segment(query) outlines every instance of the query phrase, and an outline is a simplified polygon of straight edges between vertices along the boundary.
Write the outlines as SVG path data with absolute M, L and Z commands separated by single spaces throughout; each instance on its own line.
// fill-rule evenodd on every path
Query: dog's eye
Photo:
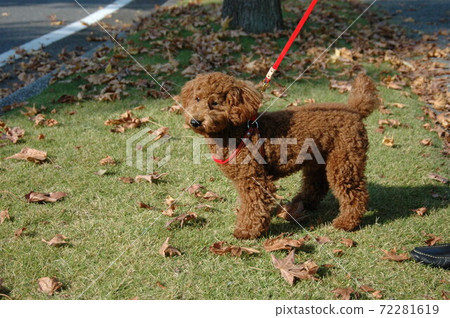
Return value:
M 212 106 L 216 106 L 219 104 L 215 101 L 214 101 L 209 104 Z
M 201 98 L 197 97 L 194 99 L 198 102 L 201 100 L 199 99 Z

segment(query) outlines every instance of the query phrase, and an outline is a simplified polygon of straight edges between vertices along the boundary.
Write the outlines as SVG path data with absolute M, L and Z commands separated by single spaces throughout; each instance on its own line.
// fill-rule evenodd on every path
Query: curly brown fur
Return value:
M 302 189 L 285 208 L 295 214 L 299 203 L 303 202 L 307 209 L 314 208 L 323 199 L 330 187 L 340 204 L 340 213 L 333 223 L 336 228 L 353 231 L 359 224 L 366 209 L 368 194 L 364 174 L 368 139 L 362 119 L 370 114 L 379 104 L 375 86 L 368 76 L 361 74 L 355 79 L 348 103 L 314 103 L 299 107 L 291 107 L 281 111 L 264 113 L 258 120 L 260 136 L 254 135 L 249 138 L 253 144 L 257 144 L 259 138 L 266 138 L 263 145 L 264 163 L 257 160 L 245 146 L 235 159 L 234 163 L 219 165 L 220 170 L 235 184 L 240 200 L 234 237 L 243 239 L 256 238 L 268 230 L 270 219 L 270 213 L 274 206 L 274 196 L 277 188 L 272 182 L 302 169 L 303 174 Z M 247 121 L 256 116 L 263 96 L 250 83 L 219 73 L 201 74 L 184 85 L 181 94 L 181 102 L 185 109 L 185 121 L 194 131 L 208 138 L 223 141 L 223 145 L 217 144 L 210 145 L 211 153 L 217 153 L 220 149 L 226 159 L 230 153 L 228 141 L 232 138 L 241 139 L 247 131 Z M 304 143 L 309 137 L 313 140 L 326 164 L 320 164 L 315 160 L 304 160 L 301 165 L 296 161 Z M 287 162 L 279 162 L 283 151 L 281 145 L 268 142 L 273 138 L 296 138 L 298 142 L 287 146 Z

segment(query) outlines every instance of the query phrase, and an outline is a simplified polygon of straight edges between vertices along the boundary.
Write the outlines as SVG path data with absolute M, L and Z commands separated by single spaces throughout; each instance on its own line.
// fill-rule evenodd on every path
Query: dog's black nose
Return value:
M 196 128 L 200 126 L 202 122 L 199 120 L 197 120 L 193 118 L 194 119 L 191 119 L 190 123 L 192 127 Z

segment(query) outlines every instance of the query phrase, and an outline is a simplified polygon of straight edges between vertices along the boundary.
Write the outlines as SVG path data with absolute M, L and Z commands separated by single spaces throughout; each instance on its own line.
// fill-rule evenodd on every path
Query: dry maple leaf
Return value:
M 192 184 L 187 190 L 189 194 L 192 194 L 198 197 L 202 196 L 201 195 L 199 190 L 205 188 L 200 184 Z
M 420 142 L 420 144 L 424 146 L 428 146 L 432 145 L 432 140 L 429 138 L 425 139 L 422 139 Z
M 107 156 L 99 161 L 100 165 L 116 165 L 116 163 L 114 159 L 108 155 Z
M 313 275 L 317 272 L 318 268 L 317 264 L 313 261 L 309 260 L 302 264 L 295 264 L 295 250 L 291 250 L 291 252 L 283 259 L 278 259 L 272 254 L 271 256 L 273 265 L 280 270 L 282 276 L 292 287 L 296 278 L 301 279 L 319 280 Z
M 135 177 L 135 181 L 138 182 L 139 182 L 142 180 L 146 181 L 150 183 L 153 183 L 153 180 L 156 180 L 164 176 L 168 175 L 168 173 L 163 173 L 159 174 L 157 173 L 153 173 L 149 175 L 139 175 Z
M 203 196 L 203 200 L 204 199 L 211 201 L 219 199 L 219 200 L 223 198 L 222 197 L 215 193 L 211 191 L 206 192 Z
M 350 82 L 344 81 L 339 81 L 332 79 L 330 81 L 330 88 L 338 89 L 341 94 L 351 91 L 351 89 L 352 87 Z
M 448 179 L 444 177 L 434 173 L 430 173 L 428 176 L 429 178 L 440 182 L 444 184 L 447 184 L 448 183 Z
M 389 104 L 398 108 L 405 108 L 406 105 L 401 103 L 389 103 Z
M 8 210 L 4 210 L 0 212 L 0 224 L 3 224 L 6 219 L 10 220 L 10 216 Z
M 385 136 L 382 141 L 383 144 L 389 147 L 393 147 L 394 145 L 394 139 L 393 137 L 389 137 Z
M 209 249 L 211 252 L 217 255 L 222 255 L 228 253 L 229 253 L 234 256 L 239 257 L 244 253 L 249 254 L 247 255 L 257 254 L 260 252 L 259 251 L 255 249 L 245 247 L 241 247 L 232 245 L 226 245 L 229 244 L 225 241 L 219 241 L 210 246 Z
M 284 236 L 289 236 L 293 235 L 291 234 L 286 235 L 286 233 L 282 233 L 276 237 L 271 239 L 266 240 L 263 244 L 264 249 L 267 251 L 283 250 L 287 250 L 289 251 L 295 248 L 301 247 L 309 238 L 309 236 L 305 236 L 304 238 L 296 239 L 289 238 Z
M 421 207 L 421 208 L 410 210 L 416 213 L 417 215 L 422 216 L 427 212 L 427 208 L 425 207 Z
M 50 246 L 59 247 L 68 244 L 67 240 L 66 242 L 67 237 L 61 234 L 58 234 L 51 239 L 52 240 L 47 241 L 43 239 L 40 240 L 43 242 L 44 242 Z
M 204 204 L 200 204 L 196 206 L 195 209 L 203 209 L 207 211 L 211 210 L 212 209 L 214 208 L 210 205 Z
M 333 248 L 332 253 L 339 257 L 343 255 L 344 251 L 341 249 L 334 249 Z
M 157 136 L 152 140 L 155 141 L 166 136 L 169 136 L 168 131 L 169 133 L 169 128 L 167 127 L 161 127 L 159 128 L 151 133 L 151 134 Z
M 342 300 L 350 300 L 352 294 L 355 294 L 355 292 L 353 288 L 349 287 L 350 288 L 337 288 L 332 291 L 335 295 L 338 298 Z
M 7 159 L 12 159 L 25 160 L 36 163 L 40 164 L 47 160 L 47 152 L 25 147 L 18 153 L 6 158 Z
M 134 183 L 134 179 L 131 177 L 119 177 L 118 180 L 123 181 L 121 182 L 129 184 Z
M 173 216 L 174 215 L 174 211 L 176 208 L 175 204 L 174 204 L 176 200 L 174 199 L 169 195 L 165 200 L 165 204 L 168 205 L 168 208 L 163 211 L 162 214 L 169 216 Z
M 401 254 L 397 254 L 397 251 L 395 247 L 388 251 L 383 249 L 381 250 L 386 254 L 381 259 L 389 260 L 393 261 L 400 262 L 407 260 L 410 258 L 408 254 L 406 253 Z
M 322 236 L 318 236 L 316 239 L 317 243 L 322 244 L 324 244 L 332 242 L 332 240 L 328 237 Z
M 377 299 L 381 299 L 383 297 L 381 291 L 379 290 L 377 290 L 373 292 L 372 295 L 374 297 Z
M 425 243 L 429 246 L 433 246 L 438 242 L 443 241 L 442 237 L 438 236 L 435 235 L 430 233 L 428 234 L 424 232 L 423 233 L 424 235 L 430 237 L 430 239 L 426 240 Z
M 360 287 L 361 291 L 366 292 L 372 292 L 376 291 L 376 290 L 368 285 L 361 285 Z
M 170 225 L 175 222 L 180 222 L 180 226 L 181 228 L 185 225 L 183 224 L 198 217 L 198 215 L 194 212 L 188 212 L 190 213 L 185 213 L 178 216 L 170 220 L 166 223 L 165 227 L 170 230 Z
M 356 247 L 357 243 L 351 239 L 343 238 L 341 239 L 341 243 L 342 243 L 348 247 Z
M 46 293 L 50 296 L 53 296 L 54 293 L 60 289 L 64 285 L 55 277 L 43 277 L 39 279 L 38 280 L 38 284 L 40 293 L 41 292 Z
M 168 236 L 167 238 L 159 250 L 159 254 L 165 257 L 169 256 L 170 257 L 174 256 L 176 255 L 181 256 L 181 251 L 176 248 L 169 245 L 169 241 L 170 239 Z
M 146 204 L 142 202 L 138 202 L 138 207 L 141 208 L 147 209 L 156 210 L 156 208 L 147 204 Z
M 24 227 L 17 229 L 14 233 L 15 237 L 21 237 L 26 229 L 26 227 Z
M 25 197 L 29 203 L 38 202 L 36 203 L 51 202 L 55 202 L 67 196 L 67 193 L 63 192 L 62 192 L 40 193 L 32 191 L 25 195 Z
M 10 128 L 5 126 L 1 128 L 3 128 L 4 131 L 5 132 L 0 134 L 0 140 L 8 140 L 14 144 L 16 144 L 20 138 L 21 138 L 24 136 L 25 132 L 24 130 L 18 127 L 16 127 Z

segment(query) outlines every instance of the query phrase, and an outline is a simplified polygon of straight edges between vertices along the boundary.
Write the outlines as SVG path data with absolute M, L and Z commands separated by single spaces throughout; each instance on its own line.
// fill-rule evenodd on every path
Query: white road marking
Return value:
M 110 14 L 111 14 L 133 1 L 134 0 L 116 0 L 116 1 L 84 18 L 42 36 L 19 46 L 19 48 L 28 51 L 37 50 L 73 34 L 80 31 L 101 20 Z M 12 49 L 0 54 L 0 68 L 10 60 L 18 59 L 21 55 L 16 54 L 14 49 Z

